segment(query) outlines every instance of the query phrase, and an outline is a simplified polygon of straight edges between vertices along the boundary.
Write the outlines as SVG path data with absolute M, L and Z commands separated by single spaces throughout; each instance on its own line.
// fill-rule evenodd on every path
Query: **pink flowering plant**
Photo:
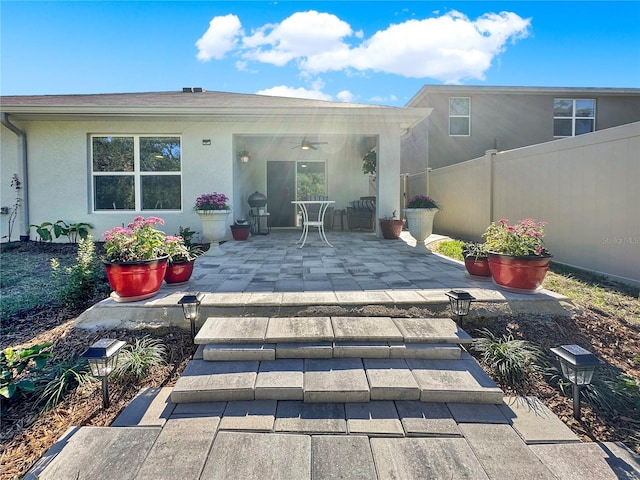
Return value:
M 226 195 L 221 193 L 214 192 L 209 194 L 203 194 L 197 197 L 195 203 L 195 210 L 229 210 L 227 203 L 229 199 Z
M 156 225 L 164 225 L 164 219 L 152 216 L 145 218 L 141 216 L 137 216 L 132 223 L 128 224 L 127 228 L 121 227 L 115 227 L 103 233 L 105 240 L 106 260 L 112 262 L 121 262 L 140 261 L 156 259 L 166 256 L 166 235 L 161 231 L 156 228 Z
M 431 197 L 421 194 L 411 196 L 408 202 L 406 208 L 414 209 L 425 208 L 438 208 L 437 203 Z
M 182 236 L 174 235 L 166 235 L 164 250 L 169 257 L 169 261 L 172 263 L 188 262 L 193 260 L 198 257 L 194 249 L 190 249 L 186 244 Z
M 497 222 L 492 222 L 484 234 L 486 251 L 490 253 L 496 253 L 517 256 L 549 256 L 549 252 L 544 245 L 544 228 L 547 222 L 539 222 L 529 218 L 521 220 L 516 225 L 509 225 L 508 219 L 501 219 Z

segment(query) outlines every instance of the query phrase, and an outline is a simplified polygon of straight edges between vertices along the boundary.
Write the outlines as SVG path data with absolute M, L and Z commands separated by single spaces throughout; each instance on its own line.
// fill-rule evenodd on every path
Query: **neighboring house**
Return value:
M 417 174 L 429 168 L 434 169 L 481 157 L 490 149 L 504 151 L 542 143 L 640 121 L 640 88 L 563 88 L 425 85 L 408 103 L 407 107 L 432 107 L 434 112 L 403 141 L 402 173 Z
M 10 186 L 12 175 L 17 174 L 23 186 L 21 193 L 24 202 L 12 233 L 12 240 L 28 231 L 29 225 L 62 220 L 68 223 L 88 222 L 95 226 L 93 235 L 99 240 L 102 232 L 114 226 L 128 223 L 137 215 L 153 215 L 166 219 L 166 233 L 175 233 L 181 225 L 198 231 L 200 224 L 193 208 L 195 198 L 202 193 L 220 192 L 229 196 L 233 212 L 229 222 L 247 216 L 249 209 L 247 198 L 256 191 L 266 193 L 273 227 L 292 227 L 298 222 L 293 201 L 303 182 L 311 177 L 336 204 L 336 208 L 345 208 L 350 201 L 369 194 L 369 177 L 362 174 L 362 156 L 373 147 L 377 149 L 378 171 L 376 190 L 379 213 L 399 210 L 401 136 L 429 115 L 431 108 L 401 108 L 205 91 L 199 88 L 186 88 L 178 92 L 0 97 L 0 111 L 2 115 L 0 162 L 1 206 L 8 207 L 0 218 L 1 240 L 6 241 L 9 214 L 17 196 Z

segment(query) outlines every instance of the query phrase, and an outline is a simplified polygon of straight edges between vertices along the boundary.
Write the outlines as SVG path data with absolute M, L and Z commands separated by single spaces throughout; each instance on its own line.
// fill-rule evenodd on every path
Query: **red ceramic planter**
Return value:
M 465 266 L 469 274 L 474 276 L 485 277 L 491 277 L 491 271 L 490 271 L 488 259 L 484 257 L 477 258 L 473 256 L 469 256 L 464 259 Z
M 247 240 L 249 236 L 250 232 L 250 225 L 231 225 L 231 230 L 234 240 L 241 241 Z
M 195 260 L 191 260 L 193 261 L 170 263 L 168 264 L 164 278 L 165 282 L 169 284 L 181 283 L 185 282 L 189 280 L 193 272 Z
M 539 289 L 545 277 L 552 256 L 513 256 L 488 252 L 489 267 L 494 280 L 498 285 L 526 293 L 534 292 Z
M 112 289 L 117 296 L 123 299 L 130 298 L 142 299 L 155 295 L 160 288 L 166 272 L 168 256 L 164 258 L 146 261 L 128 262 L 104 262 L 108 279 Z
M 380 220 L 380 227 L 382 235 L 384 239 L 398 239 L 402 231 L 404 224 L 404 220 Z

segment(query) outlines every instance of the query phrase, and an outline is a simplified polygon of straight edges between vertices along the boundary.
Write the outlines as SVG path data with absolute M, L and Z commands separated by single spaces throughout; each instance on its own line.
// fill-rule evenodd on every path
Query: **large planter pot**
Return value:
M 423 208 L 409 209 L 404 209 L 405 216 L 407 220 L 407 226 L 410 234 L 416 241 L 416 249 L 427 252 L 430 251 L 426 248 L 425 241 L 432 233 L 433 229 L 433 221 L 436 214 L 439 210 L 436 208 Z
M 540 290 L 543 281 L 549 266 L 552 256 L 516 256 L 487 252 L 489 267 L 495 283 L 507 289 L 522 293 L 534 293 Z
M 157 293 L 161 286 L 166 272 L 168 257 L 163 258 L 143 261 L 123 262 L 111 262 L 103 260 L 109 282 L 113 291 L 112 298 L 120 302 L 129 302 L 142 300 L 153 297 Z
M 197 210 L 198 215 L 200 216 L 202 227 L 202 234 L 210 243 L 210 249 L 204 254 L 210 256 L 218 254 L 215 247 L 226 238 L 228 221 L 227 219 L 230 212 L 229 210 Z
M 251 228 L 250 224 L 242 225 L 235 224 L 230 226 L 232 235 L 235 241 L 244 241 L 248 239 L 250 232 Z
M 397 220 L 380 220 L 380 228 L 382 235 L 384 239 L 399 239 L 404 224 L 403 220 L 395 219 Z
M 167 284 L 175 284 L 187 282 L 190 278 L 193 272 L 195 260 L 179 262 L 172 262 L 168 263 L 164 279 Z
M 483 277 L 487 278 L 491 277 L 491 272 L 489 266 L 488 257 L 476 257 L 472 255 L 465 257 L 464 261 L 467 272 L 472 276 Z

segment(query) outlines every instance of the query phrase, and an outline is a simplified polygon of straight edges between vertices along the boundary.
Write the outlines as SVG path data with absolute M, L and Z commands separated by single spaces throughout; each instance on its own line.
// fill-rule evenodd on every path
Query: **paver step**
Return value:
M 390 342 L 326 342 L 284 343 L 246 344 L 215 344 L 201 345 L 194 358 L 200 358 L 206 361 L 266 361 L 289 358 L 406 358 L 439 359 L 459 359 L 462 351 L 458 345 L 450 344 L 420 343 Z
M 171 402 L 178 403 L 266 399 L 277 400 L 303 400 L 307 402 L 367 402 L 371 400 L 419 400 L 424 402 L 481 403 L 497 404 L 502 402 L 503 393 L 468 353 L 463 352 L 460 359 L 450 360 L 406 359 L 399 358 L 377 359 L 343 358 L 313 359 L 279 359 L 268 361 L 207 361 L 195 359 L 190 362 L 176 383 L 171 394 Z
M 448 318 L 403 318 L 381 317 L 339 317 L 209 317 L 205 322 L 195 338 L 195 344 L 265 344 L 335 342 L 390 342 L 450 344 L 463 344 L 472 342 L 472 338 L 452 320 Z

